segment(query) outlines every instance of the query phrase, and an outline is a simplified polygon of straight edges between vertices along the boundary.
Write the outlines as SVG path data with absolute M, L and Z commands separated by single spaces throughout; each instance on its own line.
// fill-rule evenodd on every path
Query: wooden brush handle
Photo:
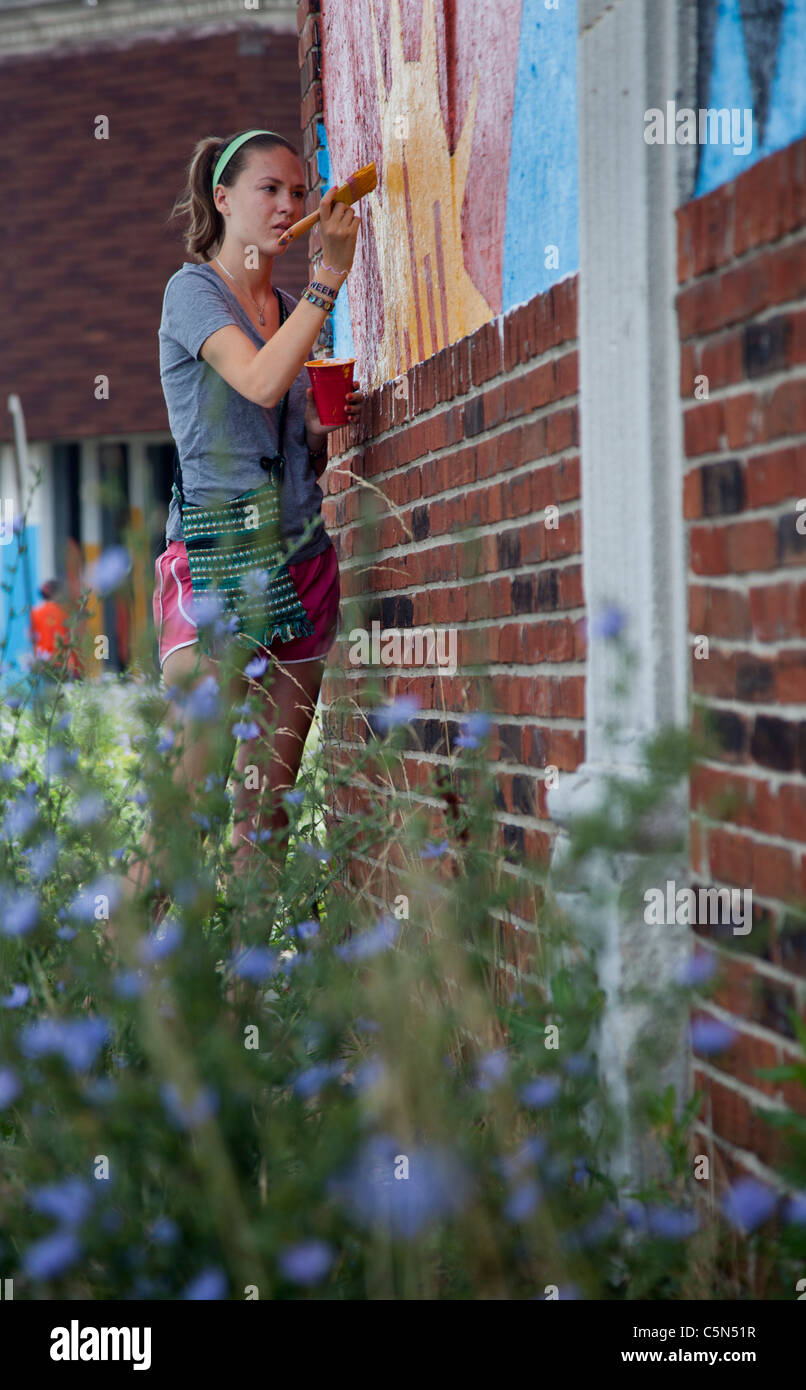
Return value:
M 349 178 L 337 188 L 333 201 L 340 201 L 352 205 L 368 192 L 376 186 L 375 165 L 371 164 Z M 318 210 L 291 226 L 279 239 L 280 245 L 286 245 L 312 228 L 320 218 Z
M 319 219 L 319 212 L 318 210 L 291 226 L 287 231 L 283 233 L 279 239 L 280 245 L 285 245 L 302 235 L 315 225 Z

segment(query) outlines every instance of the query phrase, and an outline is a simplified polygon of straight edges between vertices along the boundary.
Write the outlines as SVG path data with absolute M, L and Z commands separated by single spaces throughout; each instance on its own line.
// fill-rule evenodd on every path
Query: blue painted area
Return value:
M 771 89 L 770 108 L 762 153 L 767 154 L 784 147 L 806 134 L 806 0 L 788 0 L 782 19 L 781 36 L 775 74 Z
M 3 659 L 20 670 L 20 657 L 31 652 L 28 621 L 29 607 L 41 601 L 37 588 L 47 576 L 39 575 L 39 526 L 28 524 L 26 528 L 27 556 L 19 554 L 17 535 L 9 543 L 0 546 L 0 583 L 12 585 L 10 594 L 4 587 L 0 590 L 2 597 L 0 604 L 0 643 L 9 635 L 9 642 Z M 26 591 L 25 574 L 26 561 L 30 584 L 30 597 Z M 12 608 L 16 615 L 10 616 Z
M 339 293 L 331 317 L 333 329 L 333 357 L 352 357 L 356 356 L 352 330 L 347 289 L 345 284 Z M 319 145 L 317 153 L 317 165 L 323 181 L 323 188 L 326 192 L 331 182 L 331 164 L 324 122 L 317 122 Z
M 559 9 L 547 9 L 543 0 L 523 0 L 513 115 L 502 278 L 502 307 L 504 311 L 541 293 L 579 268 L 577 123 L 577 0 L 559 0 Z M 558 247 L 558 266 L 546 266 L 545 247 L 551 245 Z
M 741 19 L 740 0 L 719 0 L 708 101 L 709 108 L 745 109 L 753 109 L 753 94 Z M 736 153 L 730 143 L 709 143 L 702 146 L 695 197 L 735 178 L 760 157 L 754 120 L 753 146 L 746 154 Z
M 769 154 L 806 135 L 806 0 L 786 0 L 782 18 L 763 143 L 759 138 L 755 120 L 753 146 L 747 154 L 734 154 L 730 144 L 704 144 L 701 153 L 695 196 L 700 196 L 737 177 L 741 172 Z M 753 106 L 753 91 L 739 0 L 718 0 L 711 71 L 708 86 L 708 106 L 712 108 L 743 109 Z

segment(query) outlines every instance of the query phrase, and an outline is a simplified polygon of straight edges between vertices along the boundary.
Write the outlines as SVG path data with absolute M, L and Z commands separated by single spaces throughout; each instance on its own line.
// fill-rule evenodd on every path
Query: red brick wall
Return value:
M 781 1147 L 753 1108 L 764 1095 L 784 1100 L 806 1114 L 806 1097 L 793 1085 L 762 1081 L 753 1070 L 791 1059 L 794 1035 L 787 1009 L 806 1017 L 806 789 L 806 535 L 799 533 L 797 500 L 806 498 L 806 141 L 801 141 L 755 165 L 735 181 L 683 207 L 678 214 L 678 309 L 685 438 L 684 508 L 689 548 L 689 627 L 696 728 L 703 733 L 713 726 L 713 743 L 694 771 L 691 787 L 692 883 L 752 889 L 755 925 L 746 938 L 702 925 L 697 930 L 719 948 L 724 975 L 713 1002 L 741 1034 L 736 1045 L 703 1061 L 695 1056 L 695 1082 L 706 1091 L 701 1130 L 726 1161 L 747 1149 L 774 1166 Z M 695 377 L 708 378 L 708 399 L 695 399 Z M 696 659 L 695 637 L 708 637 L 707 659 Z
M 343 766 L 366 740 L 366 722 L 348 708 L 351 699 L 368 709 L 367 672 L 348 660 L 349 632 L 378 620 L 384 628 L 456 627 L 458 668 L 453 678 L 410 667 L 393 675 L 377 666 L 382 699 L 413 694 L 421 703 L 398 780 L 415 790 L 450 764 L 454 741 L 468 712 L 487 708 L 493 721 L 489 753 L 496 764 L 501 847 L 507 856 L 546 860 L 555 831 L 546 814 L 544 768 L 573 771 L 584 758 L 584 648 L 578 427 L 577 280 L 573 277 L 457 342 L 370 394 L 362 425 L 332 434 L 323 517 L 340 555 L 343 635 L 322 687 L 323 720 L 333 758 Z M 316 160 L 316 125 L 322 110 L 318 0 L 299 0 L 298 13 L 303 135 L 313 210 L 320 196 Z M 350 864 L 350 884 L 364 886 L 388 905 L 394 896 L 395 845 L 382 865 L 369 845 Z M 516 911 L 525 924 L 501 927 L 501 955 L 522 965 L 531 953 L 534 901 L 521 900 Z M 345 790 L 335 813 L 360 808 L 363 793 L 355 786 Z M 440 839 L 447 813 L 431 809 L 432 834 Z M 557 529 L 545 525 L 545 508 L 555 503 L 560 513 Z M 371 494 L 362 483 L 380 491 L 372 517 L 364 507 Z M 320 247 L 315 229 L 308 244 L 314 266 Z
M 160 384 L 157 335 L 165 283 L 185 259 L 180 218 L 167 223 L 195 143 L 201 136 L 254 127 L 276 129 L 301 150 L 297 36 L 244 27 L 240 32 L 183 31 L 171 37 L 0 61 L 0 122 L 10 136 L 5 148 L 5 175 L 14 196 L 8 202 L 6 243 L 0 273 L 3 332 L 0 336 L 0 400 L 14 390 L 20 395 L 31 440 L 83 438 L 109 432 L 169 431 Z M 306 247 L 295 242 L 276 267 L 274 283 L 297 294 L 307 281 Z M 96 374 L 110 377 L 110 400 L 97 402 L 93 393 Z M 99 113 L 110 118 L 109 140 L 95 140 L 93 133 Z M 12 439 L 11 415 L 0 410 L 0 440 Z

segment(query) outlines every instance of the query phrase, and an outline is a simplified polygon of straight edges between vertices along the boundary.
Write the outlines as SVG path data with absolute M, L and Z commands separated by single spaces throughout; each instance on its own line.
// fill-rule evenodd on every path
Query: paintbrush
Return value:
M 372 162 L 352 175 L 337 190 L 332 201 L 339 201 L 349 205 L 353 204 L 366 194 L 377 187 L 376 165 Z M 285 245 L 302 235 L 317 223 L 319 217 L 318 210 L 294 224 L 283 233 L 279 239 L 280 245 Z

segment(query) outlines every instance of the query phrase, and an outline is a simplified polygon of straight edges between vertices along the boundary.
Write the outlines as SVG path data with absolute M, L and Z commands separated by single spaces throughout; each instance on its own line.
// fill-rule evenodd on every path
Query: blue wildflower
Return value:
M 345 1069 L 345 1063 L 339 1060 L 329 1063 L 320 1063 L 300 1073 L 295 1079 L 292 1087 L 295 1094 L 307 1099 L 317 1094 L 326 1083 L 341 1076 Z
M 414 695 L 404 695 L 396 698 L 389 705 L 372 710 L 368 712 L 371 725 L 376 725 L 380 730 L 387 732 L 397 726 L 407 724 L 421 708 L 421 701 Z
M 36 1058 L 53 1054 L 60 1055 L 73 1071 L 86 1071 L 93 1063 L 99 1050 L 107 1041 L 110 1035 L 109 1023 L 103 1018 L 92 1017 L 75 1020 L 44 1018 L 28 1025 L 20 1033 L 20 1047 L 25 1057 Z
M 22 1267 L 28 1276 L 35 1279 L 47 1279 L 57 1276 L 74 1264 L 81 1254 L 81 1248 L 75 1236 L 69 1230 L 60 1230 L 36 1242 L 25 1251 L 22 1258 Z
M 242 948 L 231 956 L 231 967 L 234 974 L 240 978 L 254 982 L 261 982 L 276 971 L 277 965 L 277 952 L 265 947 L 254 946 L 249 948 Z
M 16 1009 L 25 1005 L 30 997 L 30 990 L 28 986 L 18 983 L 13 986 L 10 994 L 0 998 L 0 1003 L 4 1007 L 10 1009 Z
M 440 843 L 432 842 L 428 842 L 421 852 L 421 858 L 426 860 L 440 858 L 449 848 L 449 841 L 445 839 Z
M 767 1220 L 773 1213 L 777 1204 L 777 1197 L 772 1189 L 753 1178 L 744 1178 L 737 1181 L 723 1198 L 722 1209 L 729 1223 L 735 1228 L 747 1233 L 753 1230 Z
M 568 1056 L 563 1063 L 564 1069 L 569 1075 L 576 1076 L 582 1076 L 588 1074 L 592 1069 L 592 1059 L 587 1055 L 583 1053 L 575 1053 Z
M 542 1198 L 542 1193 L 538 1183 L 530 1179 L 520 1185 L 510 1193 L 504 1205 L 504 1215 L 509 1221 L 516 1222 L 524 1221 L 537 1207 Z
M 714 958 L 703 951 L 679 963 L 675 970 L 674 977 L 677 983 L 686 986 L 696 986 L 704 983 L 712 977 L 717 968 L 717 963 Z
M 118 973 L 113 980 L 113 987 L 117 996 L 122 999 L 133 999 L 142 995 L 145 988 L 145 978 L 141 972 L 131 970 Z
M 299 847 L 302 851 L 322 862 L 329 862 L 332 856 L 331 852 L 317 845 L 307 842 L 300 842 Z
M 4 1109 L 16 1099 L 20 1092 L 20 1084 L 14 1072 L 9 1067 L 0 1067 L 0 1110 Z
M 314 919 L 308 919 L 288 928 L 288 934 L 293 938 L 299 940 L 309 940 L 313 938 L 318 934 L 319 928 L 319 923 Z
M 105 550 L 92 568 L 88 577 L 90 586 L 101 595 L 105 595 L 111 592 L 120 585 L 131 569 L 131 560 L 125 547 L 119 546 L 114 546 Z
M 92 1189 L 86 1181 L 76 1178 L 68 1178 L 63 1182 L 33 1189 L 30 1195 L 31 1206 L 36 1212 L 53 1217 L 63 1228 L 75 1228 L 85 1221 L 92 1207 L 94 1196 Z
M 387 1077 L 387 1071 L 382 1059 L 373 1057 L 368 1059 L 357 1067 L 354 1076 L 354 1083 L 357 1090 L 366 1091 L 379 1084 Z
M 106 915 L 116 907 L 121 897 L 120 880 L 113 875 L 103 875 L 76 894 L 68 909 L 69 915 L 75 920 L 90 922 L 106 919 Z
M 167 1245 L 174 1243 L 179 1237 L 179 1228 L 176 1222 L 170 1217 L 158 1217 L 152 1223 L 150 1229 L 151 1238 L 156 1244 Z
M 183 1295 L 183 1300 L 200 1301 L 220 1300 L 226 1298 L 226 1279 L 222 1271 L 217 1268 L 210 1267 L 201 1272 L 187 1287 Z
M 220 690 L 216 678 L 212 675 L 208 675 L 189 693 L 185 705 L 185 710 L 191 718 L 201 721 L 210 721 L 215 719 L 219 712 L 219 698 Z
M 73 940 L 78 934 L 76 930 L 67 926 L 63 926 L 57 930 L 56 935 L 60 940 L 69 941 Z
M 488 1090 L 504 1080 L 508 1072 L 509 1063 L 506 1052 L 498 1049 L 480 1058 L 477 1064 L 477 1085 L 479 1090 Z
M 258 724 L 253 720 L 241 720 L 234 724 L 231 731 L 234 737 L 246 741 L 253 739 L 259 736 L 260 730 Z
M 189 601 L 190 615 L 197 627 L 202 628 L 218 624 L 223 617 L 225 606 L 221 594 L 210 593 L 200 597 L 191 597 Z
M 710 1054 L 722 1051 L 731 1046 L 737 1039 L 739 1035 L 737 1031 L 719 1019 L 708 1017 L 704 1017 L 691 1021 L 691 1040 L 692 1046 L 696 1051 L 706 1054 Z
M 806 1224 L 806 1192 L 800 1192 L 788 1199 L 784 1207 L 783 1214 L 784 1220 L 788 1223 Z
M 88 793 L 78 801 L 73 811 L 72 818 L 75 824 L 82 827 L 92 824 L 104 817 L 107 809 L 104 799 L 96 793 Z
M 290 804 L 297 805 L 302 803 L 304 799 L 304 792 L 300 790 L 292 790 L 285 793 L 283 799 L 286 802 Z
M 438 1219 L 453 1216 L 465 1206 L 471 1193 L 471 1181 L 465 1166 L 456 1154 L 438 1147 L 423 1147 L 415 1149 L 388 1136 L 375 1136 L 366 1141 L 352 1167 L 328 1183 L 331 1193 L 348 1207 L 359 1222 L 370 1227 L 377 1225 L 391 1229 L 394 1236 L 409 1240 L 416 1238 L 423 1229 Z
M 474 714 L 463 724 L 462 731 L 455 741 L 455 747 L 477 748 L 490 729 L 490 717 L 482 711 Z
M 139 953 L 144 964 L 153 964 L 163 959 L 173 952 L 181 942 L 184 931 L 182 924 L 175 919 L 167 917 L 140 942 Z
M 333 1249 L 324 1241 L 312 1239 L 280 1251 L 278 1255 L 278 1265 L 283 1276 L 292 1282 L 306 1286 L 311 1286 L 321 1282 L 330 1270 L 334 1257 Z
M 350 962 L 369 958 L 387 949 L 396 941 L 400 931 L 400 922 L 391 917 L 385 915 L 376 927 L 367 932 L 356 936 L 335 948 L 336 954 L 342 959 Z
M 24 795 L 18 797 L 7 806 L 3 827 L 6 835 L 14 839 L 20 839 L 28 832 L 38 819 L 38 813 L 35 801 L 32 797 Z
M 161 1087 L 160 1094 L 166 1111 L 172 1120 L 184 1129 L 192 1129 L 200 1126 L 216 1112 L 218 1104 L 218 1098 L 210 1088 L 201 1087 L 190 1101 L 183 1100 L 177 1087 L 172 1083 L 166 1083 Z
M 520 1093 L 522 1102 L 529 1107 L 540 1108 L 547 1106 L 553 1102 L 560 1092 L 560 1081 L 553 1077 L 537 1078 L 523 1086 Z
M 268 666 L 268 658 L 265 657 L 255 656 L 248 662 L 244 668 L 244 673 L 248 679 L 255 680 L 259 680 L 264 674 Z
M 592 625 L 592 635 L 605 640 L 612 640 L 619 636 L 626 623 L 626 615 L 621 609 L 614 605 L 607 605 Z
M 161 754 L 167 753 L 174 745 L 175 741 L 175 736 L 172 729 L 168 728 L 164 730 L 159 741 L 156 746 L 156 751 Z
M 699 1228 L 699 1220 L 695 1210 L 658 1205 L 647 1209 L 646 1217 L 648 1230 L 653 1235 L 668 1239 L 684 1239 L 695 1233 Z
M 38 845 L 31 847 L 26 851 L 31 875 L 35 881 L 40 882 L 47 877 L 54 865 L 58 856 L 58 843 L 55 836 L 51 835 L 41 841 Z
M 3 911 L 1 929 L 6 936 L 23 936 L 33 929 L 39 917 L 39 903 L 36 895 L 25 890 L 16 893 L 8 899 Z

